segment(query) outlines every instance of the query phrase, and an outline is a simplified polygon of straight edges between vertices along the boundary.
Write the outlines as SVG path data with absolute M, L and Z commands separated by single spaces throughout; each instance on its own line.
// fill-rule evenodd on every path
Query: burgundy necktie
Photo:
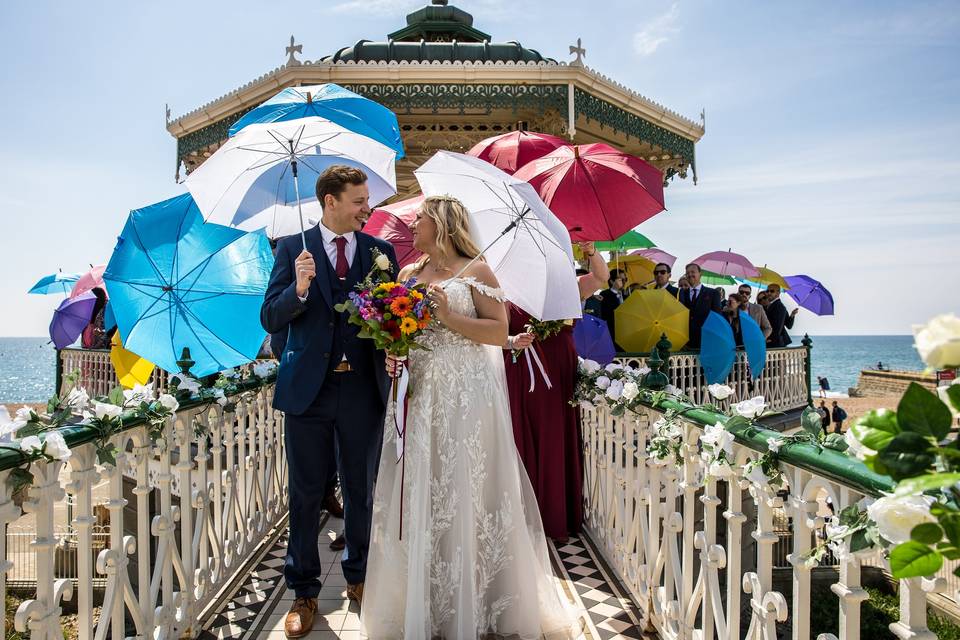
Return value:
M 336 266 L 335 264 L 336 274 L 339 279 L 345 279 L 347 275 L 349 268 L 345 252 L 345 247 L 347 242 L 346 238 L 342 236 L 339 236 L 334 239 L 337 249 Z
M 691 289 L 691 304 L 693 304 L 696 302 L 697 294 L 697 290 L 695 289 Z

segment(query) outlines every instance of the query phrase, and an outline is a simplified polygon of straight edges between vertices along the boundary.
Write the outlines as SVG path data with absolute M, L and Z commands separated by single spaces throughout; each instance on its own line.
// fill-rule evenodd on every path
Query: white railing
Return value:
M 742 464 L 759 457 L 760 443 L 777 434 L 759 429 L 755 440 L 739 436 L 735 445 L 736 464 L 725 478 L 709 477 L 698 450 L 703 424 L 711 424 L 716 415 L 692 411 L 683 417 L 682 464 L 663 464 L 645 452 L 653 423 L 664 413 L 644 407 L 616 418 L 601 407 L 582 410 L 585 454 L 586 528 L 603 556 L 638 603 L 647 626 L 666 640 L 747 638 L 769 640 L 781 637 L 805 640 L 811 637 L 811 573 L 835 569 L 812 569 L 800 560 L 817 542 L 814 533 L 825 524 L 827 496 L 836 513 L 864 497 L 892 487 L 888 479 L 872 474 L 860 463 L 832 450 L 814 451 L 813 445 L 795 445 L 781 455 L 780 467 L 790 485 L 778 493 L 767 484 L 757 485 L 743 477 Z M 869 550 L 840 559 L 831 591 L 838 595 L 839 639 L 860 639 L 861 603 L 869 597 L 861 582 L 861 566 L 877 562 L 877 553 Z M 927 594 L 947 590 L 945 579 L 918 579 L 900 580 L 900 620 L 890 628 L 898 638 L 934 639 L 926 624 Z M 788 559 L 793 579 L 774 586 L 774 551 L 784 527 L 773 518 L 781 508 L 792 521 L 791 550 Z M 819 639 L 832 639 L 833 634 L 820 634 Z
M 810 399 L 807 367 L 809 355 L 807 347 L 789 347 L 768 350 L 764 369 L 756 381 L 751 381 L 745 352 L 738 351 L 734 365 L 725 383 L 733 388 L 740 399 L 763 395 L 772 411 L 785 411 L 805 407 Z M 669 355 L 669 379 L 671 384 L 677 387 L 695 404 L 702 404 L 710 401 L 698 354 L 693 352 L 680 352 Z M 647 356 L 625 354 L 616 358 L 616 362 L 636 368 L 646 366 Z
M 35 518 L 35 532 L 27 561 L 20 553 L 8 554 L 6 536 L 1 537 L 0 597 L 7 597 L 7 574 L 17 575 L 19 563 L 29 563 L 36 580 L 36 594 L 19 605 L 14 626 L 42 640 L 61 639 L 61 602 L 75 597 L 79 639 L 196 637 L 205 612 L 214 604 L 217 592 L 231 582 L 272 528 L 282 523 L 287 513 L 286 471 L 282 414 L 271 409 L 273 385 L 252 388 L 232 397 L 236 407 L 228 411 L 215 404 L 190 404 L 168 420 L 158 440 L 152 441 L 146 424 L 133 424 L 111 438 L 117 450 L 117 467 L 97 465 L 95 446 L 84 428 L 65 429 L 73 453 L 68 463 L 36 461 L 29 462 L 34 478 L 22 507 Z M 62 507 L 68 492 L 73 506 L 72 528 L 76 533 L 77 580 L 58 578 L 56 563 L 58 540 L 55 507 Z M 6 480 L 18 458 L 14 451 L 1 451 L 0 460 L 0 522 L 6 527 L 22 515 Z M 107 480 L 110 532 L 106 547 L 95 556 L 93 487 Z M 125 481 L 131 486 L 136 501 L 134 514 L 125 511 Z M 94 584 L 105 579 L 102 602 L 95 601 Z M 185 496 L 177 500 L 172 489 L 175 480 Z M 133 471 L 133 480 L 126 480 L 120 469 Z M 0 619 L 0 638 L 8 633 Z M 98 604 L 102 615 L 94 617 Z M 151 495 L 156 506 L 151 512 Z
M 100 350 L 68 348 L 59 351 L 59 371 L 65 375 L 75 371 L 79 372 L 80 378 L 77 384 L 85 389 L 91 397 L 102 396 L 107 396 L 112 389 L 119 385 L 115 370 L 111 361 L 109 350 Z M 157 392 L 162 392 L 167 389 L 168 373 L 156 367 L 151 379 Z M 57 386 L 57 393 L 64 393 L 64 376 L 58 375 Z

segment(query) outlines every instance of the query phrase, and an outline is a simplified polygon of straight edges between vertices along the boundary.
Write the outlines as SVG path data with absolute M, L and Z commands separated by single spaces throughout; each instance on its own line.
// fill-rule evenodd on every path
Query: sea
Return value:
M 880 361 L 885 368 L 904 370 L 923 370 L 923 364 L 913 346 L 913 337 L 908 335 L 888 336 L 813 336 L 812 365 L 814 390 L 817 376 L 824 376 L 829 380 L 832 391 L 846 393 L 849 387 L 855 386 L 861 369 L 874 368 Z M 53 393 L 55 373 L 55 350 L 47 338 L 8 338 L 0 338 L 0 403 L 45 402 Z M 800 336 L 794 336 L 794 343 L 799 344 Z

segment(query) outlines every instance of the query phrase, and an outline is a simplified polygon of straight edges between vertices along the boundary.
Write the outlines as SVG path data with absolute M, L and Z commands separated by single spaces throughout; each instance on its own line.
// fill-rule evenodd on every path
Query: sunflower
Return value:
M 418 324 L 416 320 L 410 317 L 404 317 L 400 323 L 400 330 L 404 335 L 408 335 L 414 332 L 419 328 Z
M 403 296 L 394 299 L 391 303 L 390 306 L 391 311 L 398 317 L 402 317 L 408 314 L 413 309 L 413 305 L 409 297 Z

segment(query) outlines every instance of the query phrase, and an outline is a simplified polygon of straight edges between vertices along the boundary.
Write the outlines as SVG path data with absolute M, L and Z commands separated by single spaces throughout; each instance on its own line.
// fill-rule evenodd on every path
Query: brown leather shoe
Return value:
M 362 602 L 364 586 L 363 582 L 356 584 L 348 585 L 346 591 L 347 596 L 349 600 L 356 602 L 358 606 L 362 606 Z
M 335 494 L 331 492 L 325 496 L 323 501 L 322 506 L 331 516 L 340 519 L 344 517 L 343 507 L 337 499 Z
M 334 540 L 329 543 L 329 549 L 335 551 L 342 551 L 345 547 L 345 538 L 343 533 L 340 533 Z
M 284 631 L 287 638 L 300 638 L 306 635 L 311 631 L 317 609 L 317 601 L 313 598 L 300 597 L 295 600 L 285 619 Z

